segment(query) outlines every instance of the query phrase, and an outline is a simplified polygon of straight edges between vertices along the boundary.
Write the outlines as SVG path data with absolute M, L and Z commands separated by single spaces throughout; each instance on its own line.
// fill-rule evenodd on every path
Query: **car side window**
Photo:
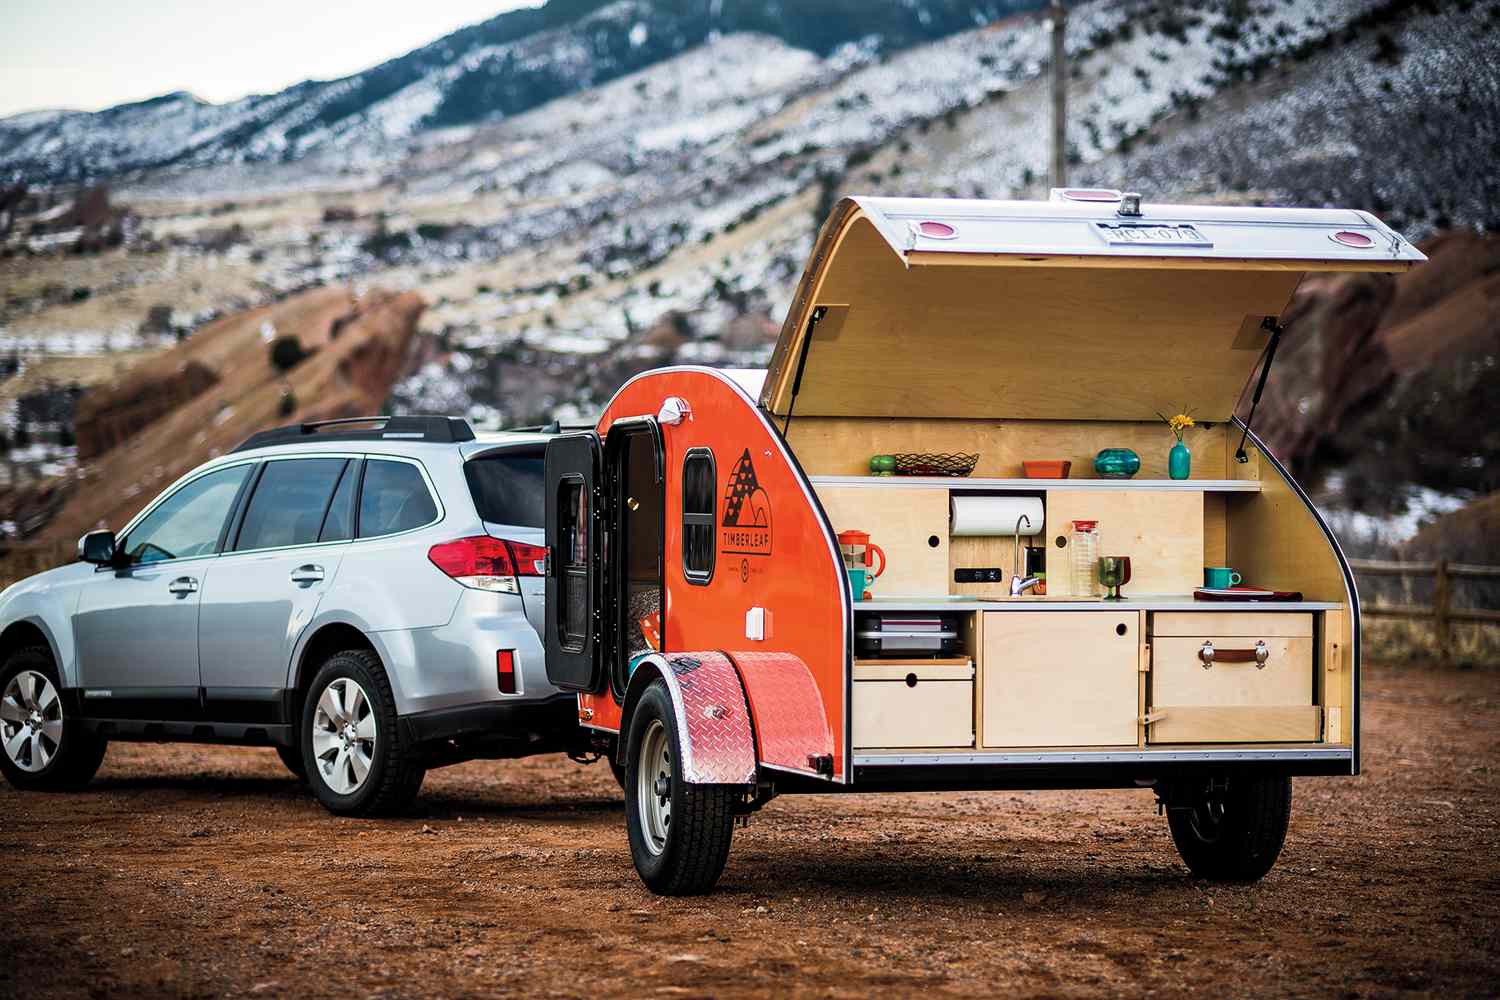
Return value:
M 217 550 L 220 536 L 240 488 L 253 466 L 244 464 L 210 473 L 185 484 L 157 505 L 129 534 L 121 545 L 130 563 L 142 564 L 212 554 Z
M 365 538 L 397 533 L 426 525 L 437 518 L 437 507 L 418 468 L 406 462 L 367 459 L 361 492 L 358 523 L 358 537 Z
M 318 541 L 325 514 L 347 460 L 340 458 L 275 459 L 267 463 L 250 499 L 234 548 L 239 551 L 310 544 Z

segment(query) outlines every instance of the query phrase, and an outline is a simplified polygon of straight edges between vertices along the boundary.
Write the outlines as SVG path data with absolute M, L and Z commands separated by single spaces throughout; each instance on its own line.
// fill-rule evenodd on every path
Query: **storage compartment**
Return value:
M 993 748 L 1063 746 L 1137 746 L 1140 645 L 1140 613 L 1131 611 L 1035 612 L 986 612 L 983 625 L 981 745 Z
M 853 748 L 960 748 L 973 746 L 973 684 L 974 668 L 968 657 L 942 660 L 918 659 L 907 660 L 855 661 L 853 693 Z
M 1314 699 L 1312 615 L 1293 613 L 1159 613 L 1153 619 L 1151 705 L 1148 715 L 1148 743 L 1166 743 L 1318 741 L 1322 714 Z

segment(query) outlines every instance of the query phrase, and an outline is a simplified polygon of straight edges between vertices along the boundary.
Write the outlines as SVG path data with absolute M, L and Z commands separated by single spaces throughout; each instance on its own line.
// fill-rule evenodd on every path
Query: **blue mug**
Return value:
M 1243 577 L 1238 573 L 1227 567 L 1204 567 L 1204 579 L 1205 587 L 1212 589 L 1227 589 L 1242 584 Z

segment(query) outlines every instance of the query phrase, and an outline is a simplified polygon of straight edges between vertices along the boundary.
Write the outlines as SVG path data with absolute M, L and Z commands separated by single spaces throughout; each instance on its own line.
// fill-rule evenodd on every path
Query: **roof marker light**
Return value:
M 1056 190 L 1064 199 L 1072 201 L 1108 203 L 1120 201 L 1121 191 L 1110 189 L 1066 188 Z
M 1345 246 L 1358 249 L 1368 249 L 1374 247 L 1376 241 L 1366 234 L 1352 231 L 1343 230 L 1330 234 L 1330 239 Z
M 919 235 L 932 239 L 947 240 L 956 239 L 957 231 L 954 226 L 941 222 L 928 220 L 916 223 L 915 228 Z

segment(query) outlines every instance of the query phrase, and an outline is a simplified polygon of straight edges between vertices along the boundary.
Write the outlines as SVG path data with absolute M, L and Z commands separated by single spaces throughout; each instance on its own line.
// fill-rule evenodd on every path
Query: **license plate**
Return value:
M 1095 231 L 1107 244 L 1117 246 L 1153 246 L 1211 248 L 1214 244 L 1207 239 L 1191 224 L 1109 223 L 1092 223 Z

